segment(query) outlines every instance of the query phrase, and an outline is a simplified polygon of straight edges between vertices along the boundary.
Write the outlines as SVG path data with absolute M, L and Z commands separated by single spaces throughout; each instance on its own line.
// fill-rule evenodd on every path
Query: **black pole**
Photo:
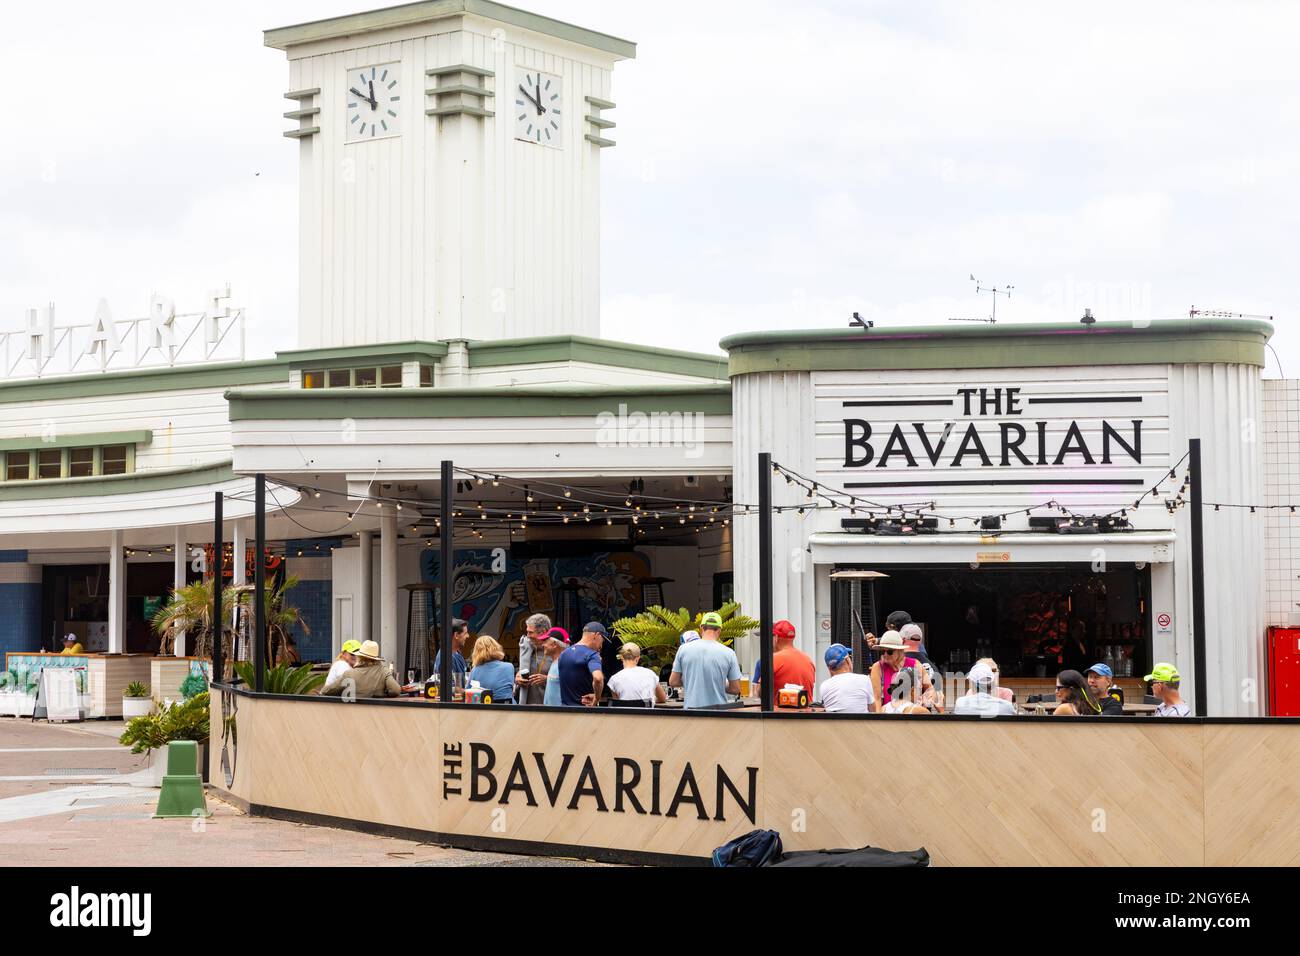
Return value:
M 761 663 L 761 707 L 764 712 L 773 710 L 774 693 L 773 682 L 773 623 L 772 538 L 772 514 L 771 491 L 772 462 L 770 453 L 762 452 L 758 457 L 759 547 L 759 604 Z
M 212 669 L 211 682 L 220 682 L 223 678 L 223 651 L 222 644 L 223 628 L 222 605 L 222 581 L 224 541 L 223 536 L 224 495 L 219 490 L 215 495 L 214 510 L 213 565 L 211 569 L 213 576 L 213 604 L 211 624 L 211 632 L 213 644 L 211 655 Z
M 1191 487 L 1191 569 L 1193 632 L 1193 655 L 1195 702 L 1195 712 L 1197 716 L 1207 716 L 1207 663 L 1205 621 L 1202 468 L 1200 439 L 1191 439 L 1189 443 L 1189 479 Z
M 453 461 L 445 460 L 441 462 L 440 555 L 440 622 L 439 703 L 453 702 L 454 698 L 452 690 L 452 666 L 454 649 L 451 637 L 452 617 L 452 589 L 454 570 L 453 479 Z
M 255 523 L 254 612 L 255 628 L 254 657 L 255 691 L 262 692 L 264 688 L 264 671 L 266 664 L 265 561 L 266 536 L 265 517 L 265 475 L 260 473 L 255 476 Z

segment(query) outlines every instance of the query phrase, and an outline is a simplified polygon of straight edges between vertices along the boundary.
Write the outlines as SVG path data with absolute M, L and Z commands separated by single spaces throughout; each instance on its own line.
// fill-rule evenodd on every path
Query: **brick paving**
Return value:
M 195 820 L 152 820 L 158 790 L 132 785 L 129 776 L 148 769 L 148 759 L 116 744 L 121 721 L 94 721 L 55 726 L 19 718 L 0 718 L 0 856 L 8 866 L 68 865 L 73 866 L 217 866 L 240 865 L 265 866 L 575 866 L 577 861 L 467 851 L 343 830 L 251 817 L 208 794 L 209 819 Z

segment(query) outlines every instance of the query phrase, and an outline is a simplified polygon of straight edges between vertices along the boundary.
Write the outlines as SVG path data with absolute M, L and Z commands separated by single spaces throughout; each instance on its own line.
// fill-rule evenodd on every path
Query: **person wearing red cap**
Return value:
M 793 624 L 787 620 L 782 620 L 775 623 L 773 627 L 774 648 L 773 661 L 773 685 L 776 690 L 791 684 L 800 686 L 806 689 L 811 697 L 814 690 L 816 669 L 812 659 L 794 646 L 796 630 Z M 756 686 L 761 685 L 761 671 L 756 677 Z

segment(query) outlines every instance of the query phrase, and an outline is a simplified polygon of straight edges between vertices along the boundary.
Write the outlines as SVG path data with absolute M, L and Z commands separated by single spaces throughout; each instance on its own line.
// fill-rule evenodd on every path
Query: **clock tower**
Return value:
M 610 146 L 611 75 L 615 62 L 635 56 L 635 44 L 486 0 L 433 0 L 266 31 L 266 45 L 285 51 L 290 63 L 289 130 L 300 156 L 299 348 L 330 347 L 415 340 L 511 338 L 557 334 L 599 335 L 599 168 L 601 151 Z

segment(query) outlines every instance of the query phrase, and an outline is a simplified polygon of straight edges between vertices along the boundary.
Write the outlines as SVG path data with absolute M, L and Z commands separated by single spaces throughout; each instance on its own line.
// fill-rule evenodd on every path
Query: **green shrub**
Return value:
M 183 680 L 180 685 L 180 690 L 183 696 L 187 700 L 208 689 L 208 681 L 202 674 L 192 673 Z
M 141 682 L 136 681 L 130 683 L 124 688 L 123 695 L 126 698 L 145 698 L 149 697 L 150 693 L 149 687 Z
M 312 673 L 312 664 L 304 664 L 297 667 L 286 664 L 281 664 L 263 670 L 264 681 L 263 688 L 264 693 L 291 695 L 306 695 L 324 685 L 327 673 Z M 245 661 L 233 663 L 235 670 L 240 679 L 251 689 L 255 686 L 253 663 Z
M 118 741 L 122 744 L 131 746 L 133 754 L 164 748 L 170 741 L 189 740 L 201 743 L 209 740 L 209 694 L 205 691 L 183 702 L 174 704 L 158 713 L 132 719 L 126 726 Z

